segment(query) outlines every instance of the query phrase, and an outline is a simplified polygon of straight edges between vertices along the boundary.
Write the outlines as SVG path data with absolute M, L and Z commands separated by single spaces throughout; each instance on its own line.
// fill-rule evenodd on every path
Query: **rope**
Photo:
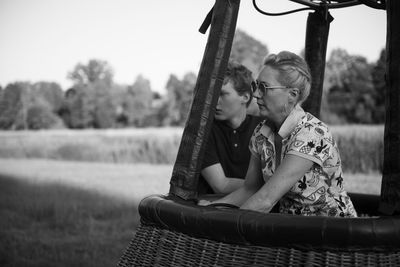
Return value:
M 310 7 L 314 7 L 312 8 L 317 9 L 323 7 L 327 9 L 341 8 L 346 7 L 353 6 L 361 4 L 362 3 L 358 0 L 333 0 L 335 1 L 327 0 L 321 0 L 318 2 L 316 2 L 312 0 L 290 0 L 290 1 L 309 6 Z M 373 0 L 368 0 L 371 1 L 375 1 Z M 332 3 L 332 2 L 336 2 L 337 3 Z
M 257 0 L 253 0 L 253 5 L 258 12 L 264 15 L 273 16 L 278 16 L 285 15 L 297 12 L 308 10 L 315 10 L 311 7 L 305 8 L 296 9 L 284 12 L 276 13 L 272 13 L 266 12 L 260 9 L 257 4 L 256 1 Z
M 382 9 L 386 10 L 386 1 L 384 0 L 358 0 L 362 3 L 372 8 L 378 9 Z
M 289 0 L 291 1 L 308 6 L 308 7 L 296 9 L 284 12 L 274 13 L 267 12 L 259 8 L 255 0 L 253 0 L 253 5 L 258 12 L 264 15 L 273 16 L 280 16 L 302 11 L 309 10 L 325 9 L 326 11 L 329 9 L 348 7 L 363 4 L 376 9 L 385 9 L 386 5 L 385 0 L 336 0 L 334 4 L 329 0 L 322 0 L 318 3 L 314 2 L 311 0 Z

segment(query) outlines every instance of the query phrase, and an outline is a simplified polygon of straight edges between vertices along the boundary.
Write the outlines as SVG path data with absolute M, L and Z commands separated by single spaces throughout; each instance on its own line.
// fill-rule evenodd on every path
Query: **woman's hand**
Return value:
M 254 194 L 245 202 L 243 204 L 240 208 L 263 212 L 269 212 L 278 201 L 297 183 L 300 178 L 304 176 L 307 171 L 310 170 L 314 163 L 310 160 L 302 158 L 291 154 L 285 156 L 280 166 L 275 171 L 274 175 Z

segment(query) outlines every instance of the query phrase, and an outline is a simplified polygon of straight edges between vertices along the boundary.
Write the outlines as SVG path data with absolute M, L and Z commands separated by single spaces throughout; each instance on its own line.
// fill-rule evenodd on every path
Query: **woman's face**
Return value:
M 257 79 L 258 82 L 263 84 L 266 87 L 276 87 L 274 88 L 266 88 L 265 92 L 259 89 L 257 89 L 253 96 L 257 99 L 257 103 L 259 107 L 260 116 L 264 117 L 279 125 L 281 124 L 288 115 L 288 111 L 293 107 L 289 106 L 290 98 L 290 88 L 286 88 L 277 79 L 280 74 L 278 70 L 274 69 L 267 65 L 262 68 Z

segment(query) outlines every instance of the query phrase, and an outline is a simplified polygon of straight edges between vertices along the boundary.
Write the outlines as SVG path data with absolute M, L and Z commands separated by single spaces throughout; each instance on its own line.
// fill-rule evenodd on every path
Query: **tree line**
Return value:
M 0 129 L 9 130 L 67 128 L 75 129 L 96 128 L 183 126 L 189 112 L 196 80 L 196 74 L 188 71 L 181 79 L 172 73 L 166 84 L 166 93 L 162 95 L 152 90 L 150 81 L 141 75 L 137 76 L 133 84 L 129 85 L 122 85 L 114 82 L 114 71 L 108 62 L 97 59 L 93 59 L 85 64 L 79 63 L 67 74 L 69 79 L 73 82 L 73 86 L 64 91 L 58 83 L 43 81 L 34 83 L 24 82 L 13 82 L 0 89 Z M 327 60 L 326 64 L 321 118 L 326 122 L 332 124 L 354 123 L 373 124 L 379 124 L 384 122 L 385 60 L 385 50 L 381 51 L 380 56 L 377 62 L 369 63 L 365 57 L 357 55 L 351 55 L 341 48 L 333 49 Z M 235 35 L 230 58 L 247 66 L 256 75 L 263 58 L 268 52 L 268 47 L 252 37 L 238 28 Z

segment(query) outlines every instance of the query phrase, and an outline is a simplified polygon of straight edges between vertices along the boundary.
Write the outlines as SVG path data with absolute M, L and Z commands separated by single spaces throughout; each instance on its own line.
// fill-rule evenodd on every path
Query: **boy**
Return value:
M 248 147 L 254 128 L 261 122 L 261 118 L 247 114 L 250 112 L 255 114 L 254 109 L 251 84 L 252 80 L 251 71 L 241 64 L 229 62 L 221 91 L 216 108 L 215 117 L 208 141 L 202 165 L 202 169 L 199 182 L 199 193 L 229 193 L 235 190 L 241 186 L 247 171 L 250 155 Z

